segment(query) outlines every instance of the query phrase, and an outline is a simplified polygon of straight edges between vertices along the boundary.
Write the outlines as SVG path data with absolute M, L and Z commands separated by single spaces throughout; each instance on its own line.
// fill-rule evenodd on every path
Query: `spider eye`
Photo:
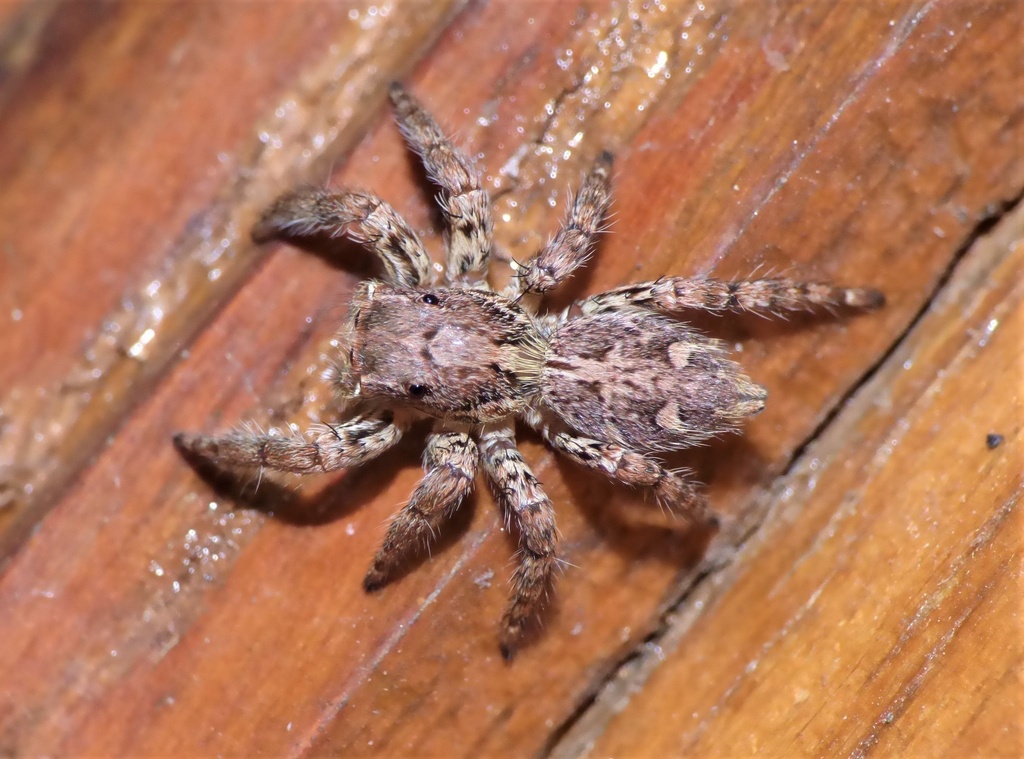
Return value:
M 429 293 L 422 296 L 422 302 L 423 302 L 429 305 L 439 305 L 439 300 L 436 295 Z
M 420 384 L 413 384 L 408 387 L 408 391 L 411 396 L 416 397 L 422 397 L 428 392 L 428 388 L 424 385 Z

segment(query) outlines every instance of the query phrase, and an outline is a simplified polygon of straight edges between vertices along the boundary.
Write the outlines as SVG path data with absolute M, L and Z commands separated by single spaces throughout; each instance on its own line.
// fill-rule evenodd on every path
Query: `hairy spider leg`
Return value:
M 486 276 L 493 238 L 493 217 L 488 193 L 481 187 L 479 175 L 473 163 L 443 132 L 435 120 L 403 86 L 396 82 L 391 84 L 389 93 L 400 129 L 407 142 L 421 157 L 429 176 L 442 190 L 441 206 L 448 222 L 448 240 L 446 254 L 446 278 L 449 283 L 486 287 Z
M 520 542 L 519 563 L 513 575 L 510 600 L 500 624 L 499 635 L 500 648 L 505 659 L 511 661 L 529 619 L 539 611 L 552 584 L 553 571 L 557 563 L 556 555 L 557 533 L 553 506 L 516 446 L 513 428 L 508 426 L 485 431 L 481 440 L 483 467 L 492 486 L 492 490 L 507 520 L 515 524 L 518 529 Z
M 274 470 L 303 474 L 332 471 L 362 464 L 378 456 L 396 444 L 405 430 L 394 422 L 390 411 L 358 417 L 338 425 L 315 425 L 309 432 L 309 437 L 283 436 L 238 431 L 218 436 L 184 433 L 174 435 L 175 444 L 181 449 L 218 465 L 236 467 L 264 467 Z
M 519 292 L 534 293 L 544 293 L 554 288 L 566 279 L 588 259 L 596 237 L 602 230 L 602 223 L 609 207 L 611 196 L 610 178 L 613 159 L 611 152 L 604 151 L 598 158 L 577 192 L 567 217 L 557 233 L 543 249 L 523 264 L 511 264 L 517 275 L 514 284 Z
M 651 457 L 616 444 L 595 440 L 544 425 L 539 428 L 542 435 L 556 450 L 579 464 L 600 472 L 618 482 L 650 492 L 663 507 L 693 523 L 717 528 L 719 520 L 703 495 L 698 492 L 694 484 L 685 478 L 683 471 L 666 469 Z
M 622 286 L 587 298 L 578 304 L 584 314 L 620 309 L 629 306 L 650 308 L 671 315 L 687 310 L 705 310 L 714 312 L 728 310 L 774 313 L 785 311 L 805 310 L 820 306 L 874 309 L 884 306 L 884 296 L 874 289 L 841 287 L 819 282 L 799 282 L 786 279 L 764 279 L 727 281 L 710 278 L 667 277 L 659 280 Z
M 252 231 L 253 238 L 257 243 L 272 239 L 325 234 L 335 237 L 345 236 L 363 245 L 380 258 L 385 269 L 387 281 L 400 286 L 420 286 L 429 284 L 431 277 L 430 259 L 414 231 L 395 209 L 384 201 L 372 195 L 355 192 L 333 193 L 321 188 L 307 187 L 281 195 L 263 215 Z
M 364 588 L 370 592 L 385 584 L 394 570 L 412 554 L 432 541 L 442 524 L 452 516 L 472 489 L 479 461 L 478 447 L 468 433 L 460 431 L 435 431 L 428 436 L 423 459 L 425 474 L 407 504 L 395 516 L 364 580 Z

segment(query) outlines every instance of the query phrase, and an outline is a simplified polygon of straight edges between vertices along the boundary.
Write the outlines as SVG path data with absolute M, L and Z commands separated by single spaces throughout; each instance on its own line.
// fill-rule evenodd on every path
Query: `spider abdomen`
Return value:
M 570 321 L 553 333 L 547 350 L 541 384 L 543 403 L 570 425 L 587 436 L 645 450 L 673 450 L 697 444 L 718 433 L 734 429 L 740 419 L 757 413 L 763 408 L 766 392 L 747 378 L 736 363 L 728 359 L 721 342 L 705 336 L 683 324 L 645 310 L 631 309 L 622 311 L 599 313 Z

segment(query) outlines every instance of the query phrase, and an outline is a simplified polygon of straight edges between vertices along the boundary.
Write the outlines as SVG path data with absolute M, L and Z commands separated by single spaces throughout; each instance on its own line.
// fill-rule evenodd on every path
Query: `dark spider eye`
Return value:
M 408 387 L 409 394 L 415 397 L 421 397 L 427 393 L 428 389 L 425 385 L 417 384 L 413 384 Z
M 423 302 L 429 305 L 438 305 L 439 301 L 436 295 L 429 293 L 422 296 L 422 302 Z

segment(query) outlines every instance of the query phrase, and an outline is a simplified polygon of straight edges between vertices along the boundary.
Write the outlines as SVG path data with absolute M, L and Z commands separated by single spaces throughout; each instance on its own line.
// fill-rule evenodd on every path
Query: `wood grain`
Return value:
M 7 559 L 0 582 L 0 752 L 15 755 L 560 755 L 1019 753 L 1020 662 L 1014 593 L 1020 578 L 1019 212 L 1007 212 L 1024 190 L 1024 63 L 1013 53 L 1024 16 L 1017 3 L 944 1 L 879 4 L 595 3 L 21 5 L 0 16 L 0 43 L 35 29 L 16 56 L 5 42 L 0 128 L 0 320 L 0 541 Z M 363 595 L 360 581 L 390 515 L 419 479 L 417 439 L 361 469 L 310 483 L 262 481 L 258 490 L 199 479 L 168 444 L 176 429 L 220 430 L 243 420 L 303 427 L 332 413 L 318 373 L 354 283 L 373 271 L 353 245 L 344 260 L 247 242 L 250 221 L 277 191 L 304 181 L 371 188 L 401 210 L 436 253 L 441 242 L 427 184 L 382 107 L 385 82 L 401 76 L 480 162 L 496 204 L 499 246 L 521 259 L 546 240 L 581 173 L 603 148 L 617 153 L 613 225 L 590 265 L 552 303 L 660 274 L 780 272 L 880 287 L 890 299 L 885 311 L 852 319 L 697 319 L 736 347 L 749 374 L 770 390 L 769 408 L 740 436 L 672 461 L 696 468 L 729 523 L 711 547 L 626 493 L 573 468 L 526 435 L 521 447 L 557 505 L 566 568 L 543 633 L 510 667 L 497 654 L 496 633 L 515 547 L 483 489 L 424 561 L 376 596 Z M 975 246 L 980 229 L 1001 215 L 1008 219 Z M 1004 435 L 998 449 L 984 446 L 989 431 Z
M 1 484 L 0 557 L 10 553 L 55 500 L 56 496 L 195 333 L 263 258 L 248 240 L 248 228 L 283 185 L 329 173 L 329 166 L 360 137 L 383 98 L 380 84 L 399 75 L 437 32 L 457 3 L 436 3 L 427 14 L 414 8 L 379 19 L 369 4 L 318 4 L 297 12 L 282 4 L 265 13 L 256 6 L 181 6 L 158 2 L 144 7 L 110 4 L 101 13 L 84 5 L 25 7 L 26 23 L 44 27 L 37 41 L 38 66 L 28 70 L 10 98 L 0 170 L 7 179 L 2 187 L 5 301 L 13 328 L 7 331 L 0 386 L 5 388 L 0 451 L 21 488 Z M 69 57 L 65 65 L 53 65 L 58 53 Z M 69 93 L 80 78 L 89 85 Z
M 1024 263 L 1024 208 L 1019 208 L 973 247 L 920 321 L 769 493 L 770 510 L 757 532 L 739 548 L 732 567 L 694 590 L 703 611 L 698 617 L 684 609 L 651 640 L 653 668 L 634 661 L 625 676 L 636 697 L 608 689 L 591 715 L 566 736 L 554 755 L 623 756 L 640 744 L 650 756 L 801 755 L 1018 755 L 1021 747 L 1021 643 L 1018 595 L 1021 581 L 1022 407 L 1019 391 L 1008 398 L 999 388 L 1019 385 L 1024 324 L 1024 286 L 1017 275 Z

